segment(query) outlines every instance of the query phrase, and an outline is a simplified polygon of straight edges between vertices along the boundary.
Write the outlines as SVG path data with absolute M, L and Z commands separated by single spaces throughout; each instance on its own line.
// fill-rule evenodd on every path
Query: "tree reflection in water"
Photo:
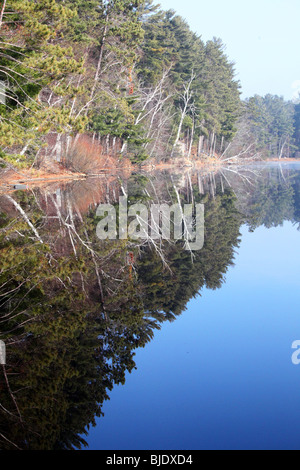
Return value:
M 2 366 L 0 381 L 0 440 L 2 449 L 75 449 L 87 445 L 82 437 L 102 414 L 102 405 L 115 384 L 125 383 L 125 373 L 135 369 L 134 351 L 151 340 L 156 330 L 161 328 L 165 321 L 174 321 L 186 308 L 188 301 L 201 293 L 202 288 L 218 289 L 224 281 L 228 267 L 233 264 L 234 254 L 239 245 L 240 227 L 246 223 L 251 231 L 262 225 L 270 227 L 282 224 L 286 220 L 300 223 L 300 175 L 296 170 L 253 167 L 238 170 L 230 168 L 218 173 L 171 175 L 166 172 L 152 175 L 133 175 L 126 179 L 120 176 L 82 181 L 64 185 L 0 195 L 0 270 L 1 340 L 5 342 L 7 350 L 7 364 Z M 100 241 L 96 236 L 96 207 L 103 202 L 117 205 L 119 195 L 128 195 L 129 203 L 176 203 L 176 192 L 183 203 L 197 202 L 205 204 L 205 244 L 201 251 L 191 253 L 184 249 L 184 242 L 113 240 Z

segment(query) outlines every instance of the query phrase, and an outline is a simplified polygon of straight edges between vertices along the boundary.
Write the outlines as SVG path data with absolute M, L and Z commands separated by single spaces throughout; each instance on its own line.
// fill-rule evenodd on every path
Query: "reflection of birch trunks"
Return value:
M 0 13 L 0 28 L 1 28 L 3 20 L 3 18 L 6 6 L 6 0 L 4 0 L 2 6 Z
M 6 103 L 6 86 L 4 82 L 0 80 L 0 104 L 1 104 L 5 105 Z
M 4 342 L 0 340 L 0 364 L 2 365 L 6 365 L 6 347 Z
M 27 215 L 22 208 L 11 196 L 7 195 L 5 197 L 11 202 L 20 213 L 29 226 L 32 230 L 35 235 L 41 244 L 43 244 L 43 241 L 39 235 L 39 234 L 34 226 L 29 219 Z

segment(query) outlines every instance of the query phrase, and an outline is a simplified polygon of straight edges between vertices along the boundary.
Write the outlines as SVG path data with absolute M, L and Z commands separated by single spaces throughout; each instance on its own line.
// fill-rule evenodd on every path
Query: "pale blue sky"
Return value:
M 198 33 L 205 41 L 215 36 L 221 38 L 227 47 L 226 52 L 230 59 L 236 63 L 237 78 L 241 80 L 243 97 L 250 96 L 256 93 L 263 95 L 269 93 L 282 95 L 287 99 L 291 99 L 298 88 L 300 92 L 300 0 L 252 0 L 247 2 L 238 0 L 213 0 L 209 1 L 195 0 L 162 0 L 154 3 L 159 3 L 164 10 L 173 9 L 187 20 L 192 30 Z

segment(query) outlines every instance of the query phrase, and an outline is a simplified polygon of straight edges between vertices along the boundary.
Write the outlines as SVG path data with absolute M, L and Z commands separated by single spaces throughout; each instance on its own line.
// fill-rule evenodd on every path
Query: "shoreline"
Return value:
M 195 170 L 195 169 L 209 171 L 215 171 L 222 167 L 235 164 L 242 165 L 256 163 L 300 163 L 300 159 L 291 158 L 277 159 L 269 159 L 257 161 L 255 160 L 252 161 L 226 162 L 211 158 L 203 160 L 190 160 L 186 159 L 175 162 L 177 163 L 161 162 L 150 162 L 139 165 L 133 165 L 130 167 L 120 167 L 99 169 L 99 173 L 92 174 L 71 172 L 63 169 L 58 173 L 45 170 L 26 169 L 22 170 L 18 170 L 11 168 L 0 171 L 0 190 L 17 190 L 19 186 L 25 186 L 19 189 L 29 189 L 33 186 L 42 186 L 48 183 L 54 183 L 75 181 L 98 177 L 109 174 L 114 173 L 134 172 L 138 170 L 148 172 L 169 170 L 174 169 L 182 171 Z
M 144 172 L 161 171 L 173 169 L 183 171 L 187 171 L 191 169 L 199 169 L 215 171 L 216 169 L 220 168 L 224 165 L 217 160 L 209 159 L 205 161 L 189 162 L 188 161 L 172 163 L 155 163 L 153 162 L 141 165 L 133 165 L 130 167 L 120 167 L 99 169 L 97 173 L 77 173 L 62 169 L 59 173 L 55 173 L 45 170 L 36 170 L 28 169 L 20 170 L 12 169 L 0 171 L 0 191 L 6 190 L 29 189 L 34 186 L 42 186 L 49 183 L 54 183 L 76 181 L 99 177 L 105 175 L 130 173 L 138 171 Z M 17 187 L 22 186 L 22 188 Z

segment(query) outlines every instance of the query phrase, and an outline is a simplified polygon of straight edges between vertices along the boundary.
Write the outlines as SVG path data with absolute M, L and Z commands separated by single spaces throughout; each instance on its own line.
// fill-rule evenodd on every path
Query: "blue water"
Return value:
M 137 350 L 135 360 L 138 369 L 127 375 L 125 386 L 116 386 L 110 394 L 110 401 L 105 402 L 103 409 L 105 416 L 97 421 L 97 426 L 91 429 L 87 440 L 91 449 L 122 450 L 130 449 L 169 450 L 224 449 L 299 449 L 300 442 L 300 366 L 293 365 L 291 358 L 293 351 L 291 346 L 294 341 L 300 339 L 300 252 L 299 248 L 300 232 L 290 223 L 286 222 L 282 227 L 268 229 L 261 227 L 251 234 L 244 226 L 242 230 L 242 242 L 236 254 L 235 265 L 228 270 L 225 283 L 221 289 L 214 291 L 204 289 L 198 298 L 189 302 L 187 310 L 173 323 L 164 324 L 153 340 L 143 349 Z

